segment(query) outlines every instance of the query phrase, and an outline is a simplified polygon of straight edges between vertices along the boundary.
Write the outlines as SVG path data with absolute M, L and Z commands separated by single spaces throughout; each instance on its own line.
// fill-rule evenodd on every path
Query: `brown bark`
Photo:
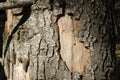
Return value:
M 48 0 L 44 1 L 38 0 L 37 3 L 37 9 L 34 4 L 32 8 L 36 9 L 32 11 L 30 16 L 28 20 L 22 25 L 21 24 L 18 28 L 14 27 L 19 21 L 21 17 L 22 16 L 16 16 L 16 21 L 15 19 L 13 27 L 11 30 L 11 34 L 12 30 L 16 29 L 17 30 L 13 34 L 8 35 L 6 39 L 8 43 L 4 43 L 3 53 L 4 52 L 6 52 L 4 61 L 3 59 L 5 72 L 7 79 L 16 80 L 72 80 L 113 80 L 114 74 L 115 62 L 114 64 L 115 59 L 114 52 L 115 44 L 114 39 L 115 39 L 113 19 L 112 18 L 112 11 L 113 7 L 112 4 L 112 0 L 96 0 L 98 1 L 90 0 Z

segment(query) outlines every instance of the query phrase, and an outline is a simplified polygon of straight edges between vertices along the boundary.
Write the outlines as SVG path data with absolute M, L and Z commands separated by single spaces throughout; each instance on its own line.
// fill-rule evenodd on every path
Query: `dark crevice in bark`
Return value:
M 28 6 L 22 9 L 26 10 L 24 12 L 23 10 L 23 15 L 19 22 L 18 23 L 14 28 L 7 40 L 6 46 L 4 52 L 4 58 L 6 55 L 7 51 L 9 47 L 9 45 L 14 36 L 14 35 L 18 29 L 19 29 L 21 25 L 25 23 L 28 18 L 30 17 L 31 13 L 31 6 L 32 5 Z
M 0 25 L 1 25 L 0 28 L 0 58 L 2 58 L 3 52 L 3 36 L 5 23 L 5 21 L 3 22 L 4 21 L 0 21 L 2 22 Z
M 7 77 L 6 77 L 3 65 L 3 58 L 2 60 L 3 52 L 3 42 L 4 44 L 3 37 L 5 25 L 5 21 L 7 20 L 6 13 L 4 10 L 0 10 L 0 21 L 1 19 L 0 24 L 0 80 L 7 80 Z M 5 2 L 7 0 L 1 0 L 0 2 Z
M 2 62 L 3 64 L 2 60 L 3 61 L 2 57 L 3 55 L 3 36 L 5 24 L 6 19 L 7 19 L 5 11 L 0 11 L 0 20 L 1 18 L 0 25 L 0 80 L 7 80 L 7 76 L 6 78 L 4 68 Z M 0 2 L 5 2 L 5 0 L 1 0 Z
M 7 16 L 5 10 L 0 10 L 0 20 L 1 18 L 0 24 L 1 22 L 0 27 L 0 58 L 2 58 L 3 52 L 3 37 L 5 26 L 5 21 L 7 20 Z M 7 1 L 5 0 L 1 0 L 0 3 L 3 2 Z
M 7 76 L 6 78 L 5 73 L 4 68 L 1 64 L 0 62 L 0 80 L 7 80 Z
M 39 73 L 38 75 L 39 67 L 39 57 L 37 55 L 37 66 L 36 75 L 37 75 L 36 79 L 38 80 L 39 78 L 38 77 Z

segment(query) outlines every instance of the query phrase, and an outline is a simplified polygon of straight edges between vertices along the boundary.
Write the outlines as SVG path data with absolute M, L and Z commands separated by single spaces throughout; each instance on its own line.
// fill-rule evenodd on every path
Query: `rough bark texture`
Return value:
M 26 14 L 23 14 L 23 16 L 16 16 L 15 19 L 13 26 L 10 31 L 12 31 L 8 34 L 10 35 L 4 36 L 3 52 L 4 57 L 3 60 L 3 64 L 6 76 L 8 80 L 113 80 L 114 74 L 115 63 L 114 62 L 115 58 L 114 53 L 115 43 L 114 39 L 115 37 L 114 30 L 114 26 L 112 14 L 113 5 L 112 4 L 112 0 L 56 0 L 37 0 L 36 4 L 32 5 L 32 11 L 33 12 L 29 11 L 30 17 Z M 18 24 L 20 19 L 23 19 L 23 24 L 22 21 L 20 26 L 14 27 L 14 26 Z M 26 16 L 24 19 L 22 17 Z
M 116 66 L 116 75 L 118 76 L 118 80 L 120 79 L 120 75 L 119 77 L 120 71 L 120 35 L 119 37 L 120 33 L 120 0 L 116 0 L 115 3 L 115 14 L 116 22 L 117 26 L 116 24 L 118 33 L 117 38 L 116 51 L 116 63 L 117 61 Z
M 32 0 L 8 0 L 6 0 L 10 2 L 8 2 L 0 3 L 0 10 L 4 10 L 14 8 L 19 8 L 24 7 L 30 5 L 31 5 L 36 1 Z

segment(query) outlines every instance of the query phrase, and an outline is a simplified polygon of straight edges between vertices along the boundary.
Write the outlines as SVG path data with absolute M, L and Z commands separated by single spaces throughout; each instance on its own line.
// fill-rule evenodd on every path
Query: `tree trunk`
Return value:
M 115 56 L 115 32 L 113 20 L 112 13 L 113 8 L 113 4 L 112 0 L 56 0 L 37 0 L 36 4 L 31 6 L 27 7 L 27 11 L 24 11 L 23 15 L 19 16 L 15 16 L 13 19 L 13 27 L 10 27 L 9 33 L 6 37 L 4 33 L 3 54 L 3 64 L 7 80 L 114 80 Z M 14 14 L 20 11 L 19 10 L 15 11 L 12 10 Z

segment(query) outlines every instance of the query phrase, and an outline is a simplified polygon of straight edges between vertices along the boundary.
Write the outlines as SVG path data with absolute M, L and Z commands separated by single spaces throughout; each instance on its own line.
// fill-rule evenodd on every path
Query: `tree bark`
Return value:
M 4 64 L 4 68 L 7 79 L 8 80 L 116 80 L 114 79 L 115 59 L 115 30 L 113 20 L 113 4 L 112 0 L 76 0 L 37 0 L 36 4 L 32 5 L 32 11 L 30 17 L 23 23 L 19 27 L 15 27 L 21 18 L 22 17 L 28 15 L 24 14 L 21 16 L 14 16 L 16 17 L 14 21 L 13 26 L 10 31 L 12 31 L 7 36 L 4 41 L 3 46 L 3 54 L 5 58 L 3 60 Z
M 9 2 L 0 3 L 0 10 L 4 10 L 8 9 L 17 8 L 25 7 L 33 4 L 35 2 L 31 0 L 25 0 L 21 1 L 17 1 L 13 2 L 15 1 L 11 2 L 13 1 Z

